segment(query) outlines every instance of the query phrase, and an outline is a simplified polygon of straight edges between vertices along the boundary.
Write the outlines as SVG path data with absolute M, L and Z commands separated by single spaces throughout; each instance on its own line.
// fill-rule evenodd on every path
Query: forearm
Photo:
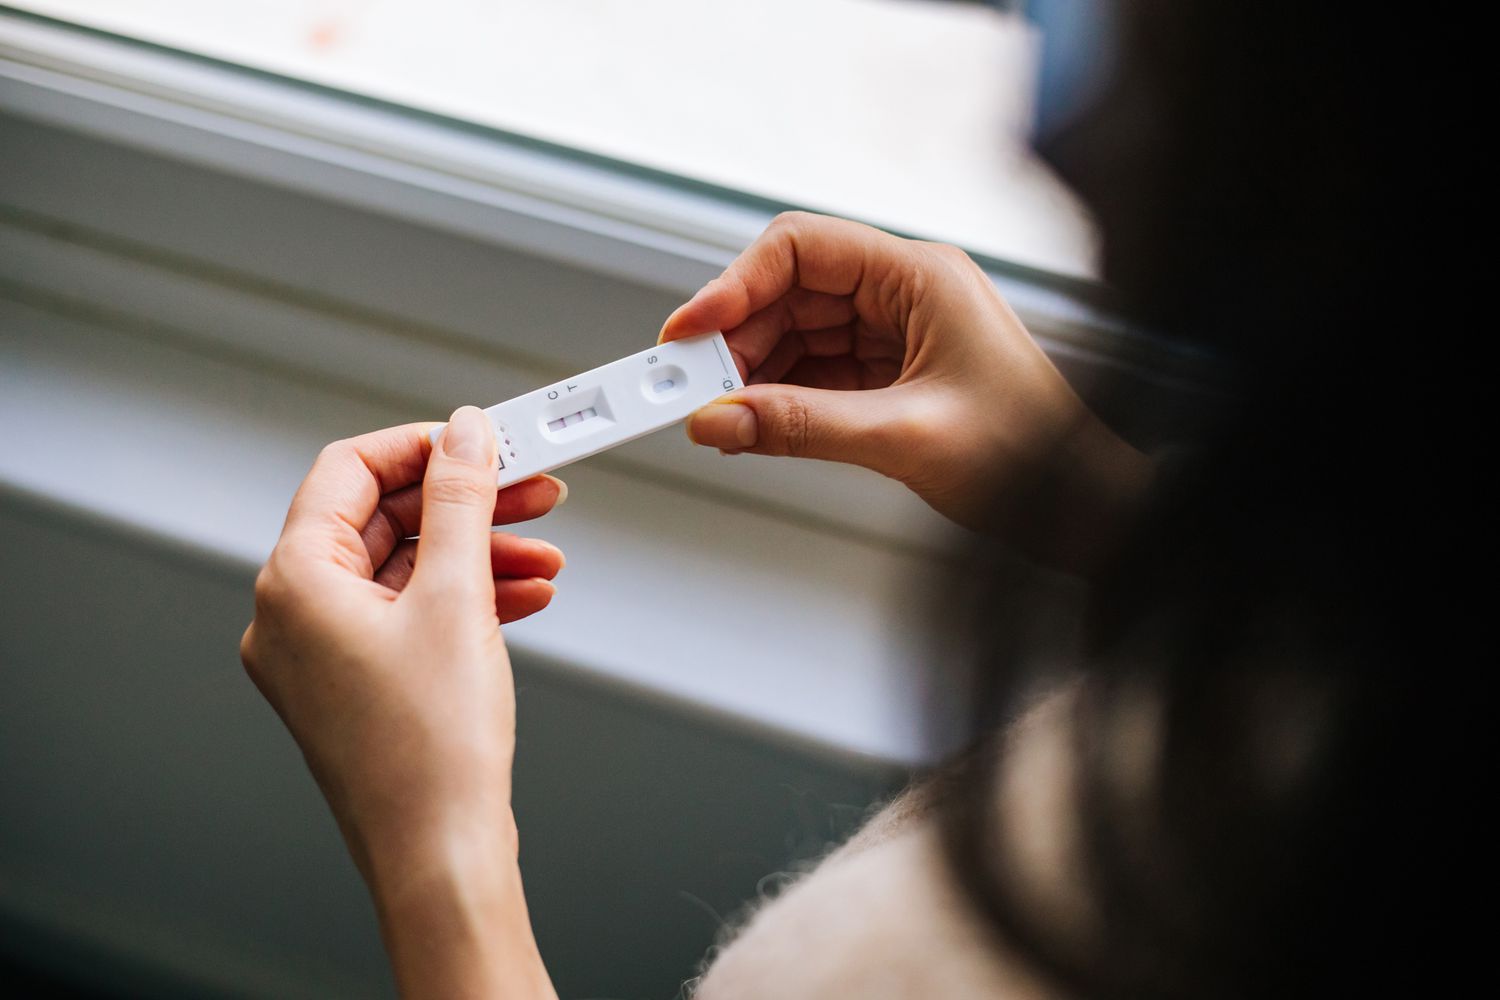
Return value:
M 382 848 L 367 856 L 367 874 L 383 935 L 401 997 L 554 999 L 556 995 L 542 961 L 531 928 L 513 841 L 508 837 L 424 837 L 421 842 Z

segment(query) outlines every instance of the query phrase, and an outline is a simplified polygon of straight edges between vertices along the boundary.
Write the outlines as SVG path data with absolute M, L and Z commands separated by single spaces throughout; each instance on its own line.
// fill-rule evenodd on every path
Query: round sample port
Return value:
M 687 373 L 677 365 L 650 365 L 640 380 L 642 393 L 648 401 L 656 403 L 666 402 L 679 396 L 685 391 L 687 382 Z

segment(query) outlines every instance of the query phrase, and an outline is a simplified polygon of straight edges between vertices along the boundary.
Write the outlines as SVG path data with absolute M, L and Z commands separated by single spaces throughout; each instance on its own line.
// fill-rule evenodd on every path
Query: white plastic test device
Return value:
M 682 421 L 696 409 L 743 384 L 721 333 L 712 333 L 660 345 L 484 409 L 494 429 L 499 453 L 498 485 L 507 486 L 579 460 Z M 430 433 L 436 445 L 444 424 Z

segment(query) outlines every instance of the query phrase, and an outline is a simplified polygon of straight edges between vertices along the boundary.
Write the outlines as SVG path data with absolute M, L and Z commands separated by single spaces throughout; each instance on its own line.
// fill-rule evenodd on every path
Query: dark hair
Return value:
M 1191 0 L 1119 4 L 1114 74 L 1099 103 L 1045 143 L 1041 151 L 1094 208 L 1104 235 L 1104 273 L 1130 314 L 1159 333 L 1203 344 L 1234 372 L 1228 397 L 1183 426 L 1141 518 L 1091 582 L 1068 675 L 1078 677 L 1072 716 L 1074 810 L 1082 836 L 1075 866 L 1094 920 L 1084 939 L 1029 906 L 994 808 L 1001 730 L 1043 681 L 1056 681 L 1056 652 L 1021 638 L 1064 612 L 1007 548 L 990 543 L 969 558 L 979 658 L 973 721 L 984 737 L 944 815 L 950 862 L 980 913 L 1001 937 L 1067 990 L 1089 997 L 1346 995 L 1373 984 L 1437 990 L 1466 971 L 1456 877 L 1476 856 L 1464 771 L 1477 756 L 1478 699 L 1472 685 L 1479 620 L 1460 572 L 1479 537 L 1465 506 L 1479 491 L 1466 377 L 1447 368 L 1420 332 L 1436 317 L 1395 292 L 1421 284 L 1423 245 L 1401 242 L 1441 193 L 1423 185 L 1393 186 L 1394 144 L 1420 142 L 1427 83 L 1411 64 L 1396 72 L 1391 55 L 1415 48 L 1411 23 L 1339 5 L 1207 4 Z M 1149 704 L 1153 770 L 1139 788 L 1120 788 L 1116 720 Z

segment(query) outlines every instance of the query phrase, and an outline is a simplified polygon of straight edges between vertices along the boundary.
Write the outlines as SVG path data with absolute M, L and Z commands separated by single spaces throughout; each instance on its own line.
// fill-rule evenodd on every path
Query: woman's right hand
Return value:
M 1056 515 L 1085 522 L 1144 487 L 1150 462 L 1107 429 L 1079 399 L 977 265 L 955 247 L 902 239 L 861 224 L 803 213 L 781 215 L 729 268 L 668 317 L 662 342 L 721 329 L 748 385 L 697 411 L 687 425 L 693 441 L 726 451 L 817 458 L 858 464 L 899 480 L 948 518 L 972 527 L 1004 527 L 1006 498 L 1034 486 L 1045 488 Z M 1081 536 L 1039 542 L 1039 556 L 1071 564 Z

